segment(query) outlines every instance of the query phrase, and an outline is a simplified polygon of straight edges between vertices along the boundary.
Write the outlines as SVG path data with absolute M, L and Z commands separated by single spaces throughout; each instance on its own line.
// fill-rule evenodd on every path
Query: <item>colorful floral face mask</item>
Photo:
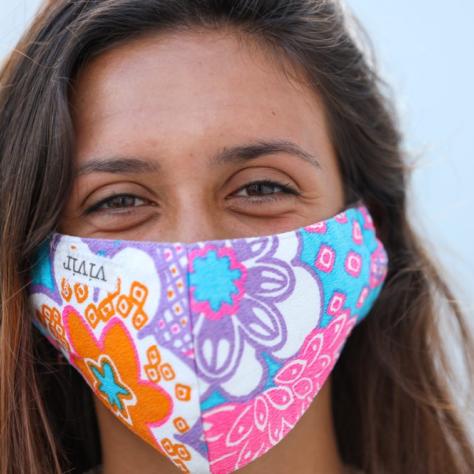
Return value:
M 40 251 L 30 287 L 36 325 L 82 375 L 97 396 L 114 415 L 139 436 L 173 461 L 185 473 L 228 473 L 242 467 L 266 452 L 286 436 L 312 402 L 330 373 L 353 327 L 366 316 L 380 292 L 387 272 L 387 255 L 376 235 L 372 220 L 365 206 L 359 203 L 328 219 L 293 231 L 267 236 L 187 243 L 151 242 L 80 238 L 55 233 Z

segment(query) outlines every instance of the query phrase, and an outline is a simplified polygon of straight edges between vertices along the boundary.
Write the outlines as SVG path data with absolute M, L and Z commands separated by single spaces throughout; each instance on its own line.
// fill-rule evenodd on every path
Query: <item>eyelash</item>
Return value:
M 248 183 L 237 190 L 239 192 L 251 186 L 257 185 L 270 186 L 275 186 L 281 188 L 283 194 L 287 194 L 296 196 L 300 194 L 297 190 L 292 187 L 289 183 L 283 184 L 275 181 L 267 180 L 259 180 Z M 252 198 L 253 197 L 245 198 L 255 202 L 269 200 L 275 200 L 280 198 L 275 197 L 276 192 L 268 195 L 263 194 L 263 195 Z
M 267 180 L 258 180 L 246 184 L 235 192 L 239 192 L 251 186 L 259 185 L 262 186 L 274 186 L 280 188 L 283 194 L 297 196 L 301 194 L 288 183 L 284 184 L 275 181 Z M 90 214 L 96 212 L 106 211 L 107 209 L 101 207 L 112 202 L 118 198 L 132 198 L 147 201 L 132 194 L 123 193 L 125 194 L 117 194 L 106 198 L 86 209 L 85 213 Z M 265 194 L 254 197 L 239 197 L 239 199 L 247 199 L 254 203 L 266 201 L 274 201 L 280 199 L 280 197 L 275 197 L 276 192 L 266 195 Z M 114 208 L 117 209 L 125 209 L 137 206 L 125 206 L 120 208 Z

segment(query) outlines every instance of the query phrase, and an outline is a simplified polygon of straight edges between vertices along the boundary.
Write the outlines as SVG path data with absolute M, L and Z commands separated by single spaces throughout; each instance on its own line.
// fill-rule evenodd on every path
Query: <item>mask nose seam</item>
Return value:
M 206 459 L 208 467 L 208 473 L 212 473 L 209 456 L 209 445 L 204 430 L 204 423 L 201 402 L 202 389 L 199 377 L 199 371 L 195 353 L 196 343 L 194 327 L 194 316 L 191 303 L 190 274 L 190 255 L 196 244 L 187 244 L 183 244 L 186 256 L 186 277 L 187 299 L 189 318 L 190 329 L 193 353 L 193 357 L 194 371 L 196 375 L 196 385 L 198 393 L 197 396 L 197 400 L 199 411 L 199 422 L 201 426 L 203 440 L 206 448 Z

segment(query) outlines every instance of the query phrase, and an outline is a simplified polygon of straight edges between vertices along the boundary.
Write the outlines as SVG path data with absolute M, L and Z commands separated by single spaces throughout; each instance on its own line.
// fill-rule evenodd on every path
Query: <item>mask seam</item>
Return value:
M 184 247 L 186 255 L 186 280 L 188 308 L 192 344 L 193 350 L 193 361 L 196 377 L 196 384 L 198 392 L 199 421 L 201 426 L 203 439 L 206 446 L 206 452 L 207 456 L 206 460 L 208 468 L 208 472 L 212 473 L 209 456 L 209 445 L 204 430 L 204 423 L 201 405 L 201 401 L 202 387 L 199 378 L 199 371 L 196 356 L 196 342 L 195 338 L 193 312 L 191 305 L 190 276 L 190 251 L 194 248 L 194 244 L 188 245 L 184 244 Z

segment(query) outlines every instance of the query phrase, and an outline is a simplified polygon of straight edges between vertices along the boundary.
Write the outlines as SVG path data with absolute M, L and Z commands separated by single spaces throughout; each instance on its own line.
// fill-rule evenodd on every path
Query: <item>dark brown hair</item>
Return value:
M 57 0 L 44 6 L 0 71 L 1 270 L 0 361 L 0 473 L 35 474 L 77 472 L 100 462 L 100 450 L 90 390 L 71 367 L 57 362 L 57 354 L 32 326 L 27 297 L 28 274 L 34 252 L 56 226 L 72 182 L 74 135 L 68 99 L 73 78 L 90 58 L 119 43 L 141 35 L 191 28 L 229 28 L 255 39 L 282 58 L 303 69 L 309 84 L 321 93 L 330 126 L 331 137 L 339 162 L 348 204 L 360 197 L 367 205 L 390 258 L 387 282 L 369 315 L 353 331 L 332 374 L 332 403 L 338 444 L 342 460 L 371 474 L 466 474 L 474 472 L 474 451 L 452 392 L 457 389 L 440 324 L 442 317 L 453 322 L 469 376 L 474 368 L 474 346 L 461 310 L 442 276 L 439 263 L 433 263 L 407 216 L 407 188 L 411 167 L 402 148 L 402 139 L 387 87 L 354 36 L 337 1 L 318 0 Z

